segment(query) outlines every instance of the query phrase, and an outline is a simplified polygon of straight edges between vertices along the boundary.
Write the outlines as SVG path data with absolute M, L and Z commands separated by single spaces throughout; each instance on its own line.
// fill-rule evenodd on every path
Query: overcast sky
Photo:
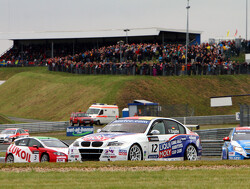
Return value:
M 186 29 L 186 10 L 187 0 L 0 0 L 0 38 L 2 33 L 14 32 L 15 33 L 21 32 L 54 31 L 76 31 L 128 28 L 159 27 L 174 29 Z M 211 38 L 221 38 L 226 36 L 228 31 L 230 31 L 229 36 L 233 37 L 237 28 L 238 32 L 238 36 L 246 37 L 246 0 L 190 0 L 190 21 L 189 30 L 195 30 L 202 31 L 201 41 L 205 41 Z M 247 33 L 250 39 L 250 28 Z

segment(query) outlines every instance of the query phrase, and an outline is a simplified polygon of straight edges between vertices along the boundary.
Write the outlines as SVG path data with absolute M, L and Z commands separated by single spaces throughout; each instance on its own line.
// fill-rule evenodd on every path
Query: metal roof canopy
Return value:
M 132 103 L 128 103 L 128 106 L 133 105 L 138 105 L 153 106 L 157 106 L 160 104 L 152 102 L 145 100 L 134 100 L 134 102 Z
M 126 34 L 128 37 L 147 36 L 157 36 L 162 32 L 171 32 L 182 33 L 186 33 L 186 30 L 182 29 L 175 29 L 159 28 L 154 27 L 150 28 L 129 28 L 129 32 L 125 32 L 125 29 L 111 29 L 107 30 L 79 31 L 51 31 L 31 32 L 27 32 L 5 33 L 0 33 L 0 39 L 19 40 L 23 40 L 42 39 L 65 39 L 86 38 L 98 38 L 119 37 L 126 37 Z M 199 31 L 189 31 L 190 34 L 200 34 L 203 32 Z

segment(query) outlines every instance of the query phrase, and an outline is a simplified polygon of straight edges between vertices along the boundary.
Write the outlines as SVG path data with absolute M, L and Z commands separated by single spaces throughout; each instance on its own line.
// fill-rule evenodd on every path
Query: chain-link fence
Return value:
M 244 104 L 240 104 L 240 126 L 250 126 L 250 105 Z
M 193 116 L 194 114 L 194 108 L 191 107 L 187 104 L 175 104 L 173 105 L 161 105 L 159 108 L 159 116 L 164 117 L 184 117 Z

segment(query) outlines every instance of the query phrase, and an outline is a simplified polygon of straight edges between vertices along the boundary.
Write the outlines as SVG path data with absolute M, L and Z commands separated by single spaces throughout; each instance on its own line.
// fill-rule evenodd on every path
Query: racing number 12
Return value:
M 152 144 L 152 152 L 157 152 L 158 144 Z

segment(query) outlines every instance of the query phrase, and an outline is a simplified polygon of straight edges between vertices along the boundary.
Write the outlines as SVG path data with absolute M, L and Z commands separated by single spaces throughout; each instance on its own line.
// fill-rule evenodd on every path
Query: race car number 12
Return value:
M 152 144 L 152 152 L 157 152 L 158 144 Z

